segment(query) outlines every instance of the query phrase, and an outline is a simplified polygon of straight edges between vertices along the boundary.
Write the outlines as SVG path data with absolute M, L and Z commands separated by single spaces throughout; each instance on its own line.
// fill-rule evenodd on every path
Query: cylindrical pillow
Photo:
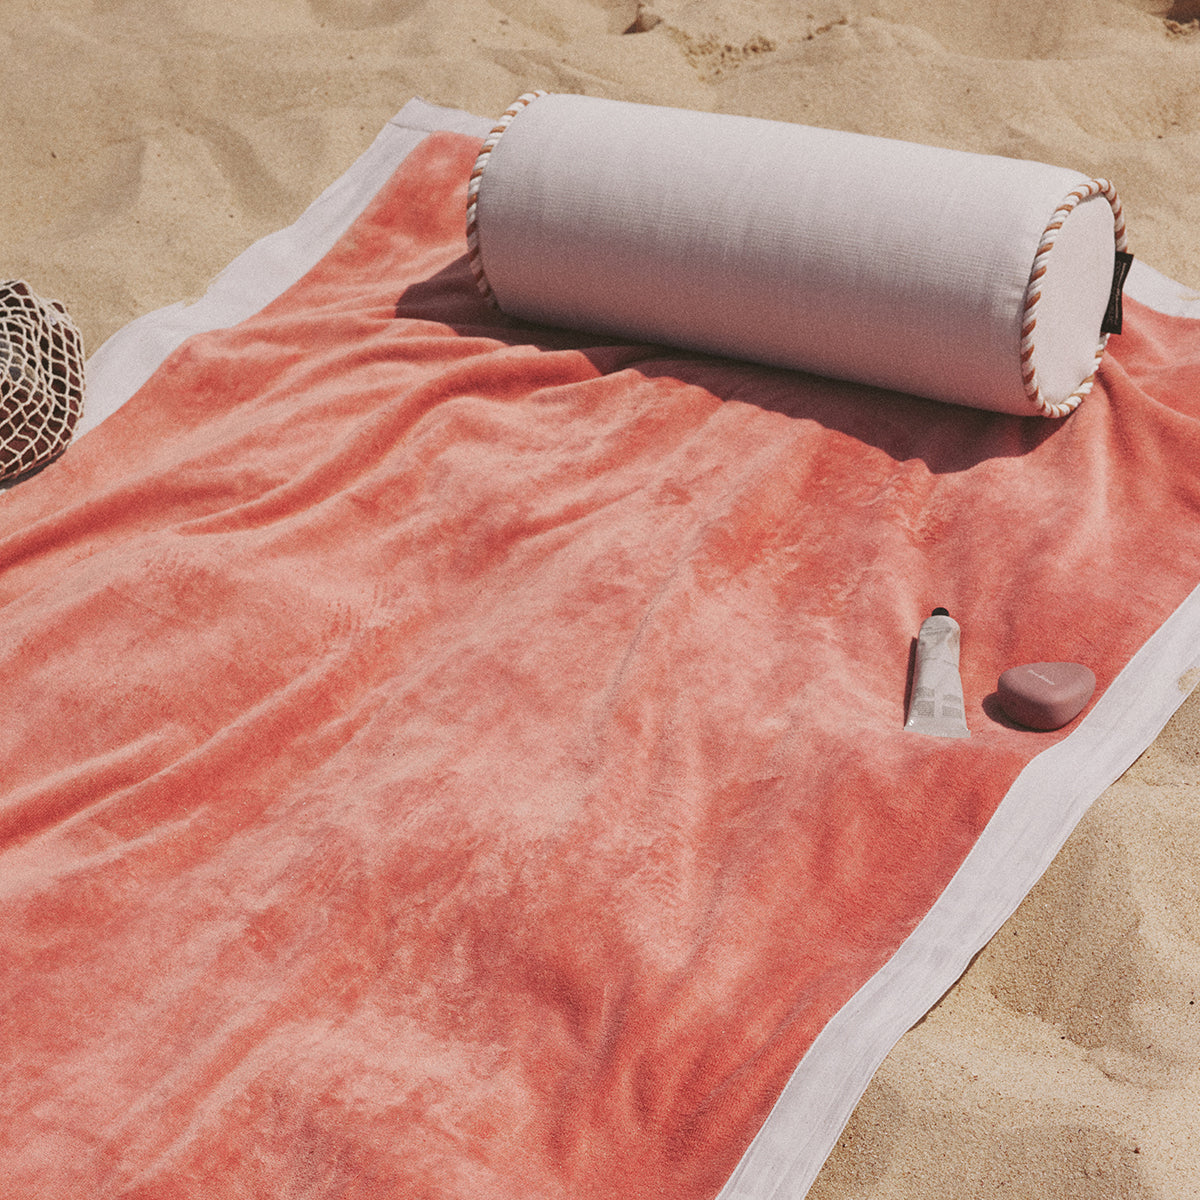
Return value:
M 516 102 L 486 140 L 469 185 L 468 253 L 481 290 L 506 313 L 524 319 L 722 354 L 1011 414 L 1063 416 L 1088 392 L 1108 335 L 1100 333 L 1125 232 L 1112 185 L 1059 167 L 739 116 L 696 112 L 563 94 L 530 93 Z

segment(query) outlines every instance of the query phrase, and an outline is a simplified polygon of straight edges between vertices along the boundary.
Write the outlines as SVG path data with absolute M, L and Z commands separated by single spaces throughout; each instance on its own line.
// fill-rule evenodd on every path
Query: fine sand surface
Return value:
M 66 303 L 91 349 L 138 314 L 201 293 L 209 279 L 251 241 L 290 222 L 352 162 L 392 114 L 414 95 L 491 116 L 532 86 L 762 116 L 1058 163 L 1114 180 L 1126 204 L 1133 252 L 1160 271 L 1200 289 L 1200 0 L 988 0 L 486 0 L 5 0 L 0 9 L 6 116 L 0 127 L 0 257 L 3 271 Z M 821 1200 L 965 1200 L 998 1197 L 1191 1200 L 1200 1195 L 1200 699 L 1188 700 L 1151 749 L 1099 800 L 1033 893 L 941 1003 L 901 1041 L 874 1079 L 811 1194 Z

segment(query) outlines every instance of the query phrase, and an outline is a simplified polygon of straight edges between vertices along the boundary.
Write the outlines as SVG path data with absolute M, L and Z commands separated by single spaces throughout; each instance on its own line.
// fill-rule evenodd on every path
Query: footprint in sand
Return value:
M 633 35 L 663 28 L 677 42 L 685 57 L 704 81 L 714 81 L 781 48 L 813 39 L 850 24 L 850 18 L 830 4 L 813 5 L 820 12 L 809 12 L 803 17 L 781 24 L 777 13 L 765 7 L 739 8 L 736 14 L 695 0 L 640 0 L 630 23 L 622 29 L 622 34 Z

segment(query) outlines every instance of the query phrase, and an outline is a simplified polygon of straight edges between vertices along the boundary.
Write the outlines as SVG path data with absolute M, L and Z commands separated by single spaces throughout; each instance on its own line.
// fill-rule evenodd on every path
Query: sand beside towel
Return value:
M 290 221 L 345 167 L 411 93 L 489 114 L 529 85 L 779 118 L 1060 163 L 1119 181 L 1138 256 L 1185 283 L 1200 287 L 1200 40 L 1185 4 L 1166 22 L 1163 3 L 965 4 L 749 4 L 655 5 L 521 2 L 427 6 L 348 0 L 175 3 L 11 0 L 0 15 L 11 119 L 0 132 L 0 239 L 7 272 L 66 302 L 92 348 L 137 314 L 196 294 L 249 241 Z M 1200 899 L 1193 881 L 1200 845 L 1195 799 L 1200 779 L 1200 706 L 1190 701 L 1132 771 L 1097 804 L 1040 886 L 947 998 L 888 1058 L 812 1194 L 825 1200 L 1051 1194 L 1179 1200 L 1200 1193 L 1200 1138 L 1195 1131 L 1200 1033 Z

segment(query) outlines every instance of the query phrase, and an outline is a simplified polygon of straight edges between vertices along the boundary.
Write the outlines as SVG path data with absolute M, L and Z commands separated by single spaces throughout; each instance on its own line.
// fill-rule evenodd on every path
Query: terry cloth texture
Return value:
M 256 1196 L 600 1199 L 802 1195 L 874 1066 L 1018 902 L 1084 805 L 1137 755 L 1182 697 L 1175 680 L 1196 663 L 1200 482 L 1189 468 L 1200 425 L 1200 336 L 1195 323 L 1131 304 L 1090 400 L 1063 423 L 1026 420 L 640 344 L 522 325 L 485 305 L 468 271 L 461 215 L 479 139 L 443 132 L 425 138 L 326 254 L 261 311 L 183 342 L 116 413 L 0 503 L 4 784 L 0 808 L 0 1171 L 12 1196 L 212 1199 Z M 959 619 L 970 739 L 950 742 L 902 732 L 912 637 L 937 603 Z M 1097 673 L 1097 696 L 1078 725 L 1039 735 L 1003 723 L 989 698 L 1004 667 L 1034 660 L 1081 660 Z
M 481 160 L 473 218 L 481 280 L 503 310 L 518 317 L 753 359 L 998 411 L 1060 416 L 1074 407 L 1096 366 L 1118 239 L 1114 208 L 1088 177 L 1059 167 L 746 117 L 642 105 L 583 96 L 550 94 L 513 106 L 503 131 Z

